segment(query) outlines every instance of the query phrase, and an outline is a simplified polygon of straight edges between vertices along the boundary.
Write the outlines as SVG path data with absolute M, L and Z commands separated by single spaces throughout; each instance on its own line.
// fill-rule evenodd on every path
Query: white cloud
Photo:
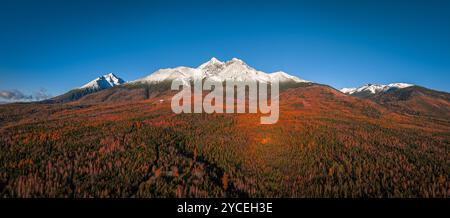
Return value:
M 53 96 L 48 94 L 46 89 L 42 88 L 41 89 L 37 91 L 33 94 L 31 95 L 25 94 L 22 92 L 16 89 L 10 90 L 0 90 L 0 101 L 9 102 L 18 102 L 23 101 L 23 102 L 44 100 L 49 98 Z

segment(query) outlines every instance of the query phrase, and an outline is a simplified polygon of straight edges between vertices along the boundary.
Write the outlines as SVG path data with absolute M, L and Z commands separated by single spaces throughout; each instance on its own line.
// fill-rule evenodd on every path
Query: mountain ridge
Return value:
M 146 77 L 132 81 L 131 83 L 158 83 L 164 81 L 170 81 L 176 79 L 181 79 L 187 83 L 193 81 L 194 77 L 198 77 L 202 79 L 208 78 L 217 81 L 233 80 L 234 81 L 254 81 L 268 83 L 277 79 L 281 82 L 285 82 L 310 83 L 311 81 L 304 80 L 281 71 L 277 71 L 273 73 L 267 73 L 255 69 L 246 64 L 245 62 L 237 58 L 233 58 L 227 62 L 223 62 L 214 57 L 208 61 L 200 65 L 196 68 L 181 66 L 173 68 L 166 68 L 158 70 Z

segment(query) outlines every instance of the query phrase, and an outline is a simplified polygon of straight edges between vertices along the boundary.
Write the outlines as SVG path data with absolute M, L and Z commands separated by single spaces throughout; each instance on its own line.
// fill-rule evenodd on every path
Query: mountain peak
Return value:
M 214 62 L 212 63 L 217 62 L 221 62 L 221 61 L 214 57 L 213 56 L 210 60 L 210 62 Z
M 219 66 L 224 65 L 224 62 L 221 61 L 214 57 L 213 56 L 210 60 L 202 64 L 198 67 L 198 69 L 202 69 L 207 68 L 213 66 Z
M 95 79 L 88 83 L 82 86 L 81 88 L 96 89 L 104 89 L 113 87 L 119 85 L 123 84 L 126 82 L 124 80 L 118 77 L 113 73 L 109 73 Z
M 117 78 L 117 76 L 113 73 L 109 73 L 104 75 L 102 76 L 104 77 L 113 78 Z

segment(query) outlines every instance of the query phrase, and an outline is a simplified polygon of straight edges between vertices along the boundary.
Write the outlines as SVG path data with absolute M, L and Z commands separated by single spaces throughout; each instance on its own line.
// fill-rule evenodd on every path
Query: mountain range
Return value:
M 274 72 L 269 74 L 255 69 L 249 66 L 241 60 L 236 58 L 226 62 L 222 62 L 213 57 L 207 62 L 202 64 L 196 68 L 186 67 L 182 66 L 174 68 L 161 69 L 144 78 L 129 82 L 128 84 L 138 84 L 140 83 L 155 84 L 176 79 L 181 79 L 188 83 L 194 79 L 194 76 L 198 76 L 198 78 L 205 79 L 207 78 L 216 81 L 223 81 L 227 80 L 244 82 L 245 81 L 255 81 L 265 83 L 271 82 L 276 79 L 281 82 L 286 82 L 309 83 L 309 81 L 304 80 L 281 71 Z M 81 89 L 104 89 L 113 87 L 119 85 L 125 84 L 125 81 L 111 73 L 100 77 L 82 86 Z
M 165 91 L 170 89 L 170 82 L 175 79 L 180 79 L 188 85 L 193 81 L 194 77 L 205 79 L 207 78 L 216 81 L 223 81 L 227 80 L 241 82 L 250 81 L 254 81 L 262 83 L 269 83 L 276 79 L 282 84 L 310 84 L 312 82 L 293 76 L 281 71 L 271 73 L 267 73 L 255 69 L 249 66 L 242 60 L 234 58 L 224 63 L 213 57 L 208 61 L 195 68 L 181 66 L 173 68 L 160 69 L 146 77 L 129 82 L 125 82 L 124 80 L 112 73 L 101 76 L 87 83 L 79 88 L 70 91 L 64 94 L 45 101 L 46 102 L 68 102 L 78 100 L 97 101 L 99 100 L 103 102 L 109 100 L 118 101 L 130 99 L 141 99 L 160 91 Z M 86 96 L 100 91 L 102 91 L 99 99 L 94 100 L 95 96 Z M 144 89 L 139 95 L 136 89 Z M 155 93 L 148 91 L 156 89 Z M 110 89 L 107 94 L 106 89 Z
M 227 80 L 236 81 L 256 81 L 262 83 L 269 83 L 276 79 L 282 84 L 294 84 L 295 86 L 302 85 L 315 84 L 314 82 L 305 80 L 281 71 L 271 73 L 267 73 L 254 69 L 241 60 L 236 58 L 223 62 L 213 57 L 208 61 L 195 68 L 187 67 L 183 66 L 158 70 L 146 77 L 129 82 L 125 82 L 124 80 L 112 73 L 101 76 L 76 89 L 72 90 L 65 94 L 49 100 L 55 102 L 66 102 L 80 99 L 84 96 L 95 92 L 119 86 L 126 88 L 144 86 L 166 84 L 175 79 L 180 79 L 188 85 L 192 82 L 195 76 L 202 79 L 207 79 L 218 81 L 223 81 Z M 407 88 L 416 85 L 404 83 L 394 83 L 386 85 L 369 84 L 356 88 L 344 88 L 340 90 L 343 93 L 353 96 L 365 98 L 397 89 Z
M 74 90 L 46 101 L 55 103 L 60 102 L 67 102 L 78 101 L 89 104 L 126 101 L 143 100 L 166 93 L 170 88 L 170 82 L 175 79 L 180 79 L 188 85 L 193 81 L 194 77 L 219 81 L 231 80 L 232 81 L 256 81 L 262 83 L 269 83 L 275 79 L 280 81 L 282 91 L 289 88 L 313 86 L 322 86 L 328 89 L 335 89 L 329 86 L 308 81 L 288 74 L 282 71 L 268 73 L 254 69 L 241 60 L 236 58 L 223 62 L 213 57 L 208 61 L 195 68 L 182 66 L 173 68 L 160 69 L 149 75 L 143 78 L 127 82 L 112 73 L 101 76 Z M 338 91 L 346 95 L 370 100 L 389 109 L 416 114 L 418 113 L 439 116 L 443 115 L 448 117 L 448 93 L 432 90 L 412 84 L 404 83 L 392 83 L 387 85 L 379 84 L 369 84 L 356 88 L 344 88 Z

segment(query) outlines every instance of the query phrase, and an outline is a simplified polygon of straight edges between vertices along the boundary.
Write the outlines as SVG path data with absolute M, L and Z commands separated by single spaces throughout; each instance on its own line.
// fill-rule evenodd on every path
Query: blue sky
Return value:
M 282 70 L 305 79 L 333 86 L 337 88 L 358 86 L 368 83 L 408 82 L 439 90 L 450 92 L 450 1 L 443 0 L 419 1 L 393 0 L 374 0 L 264 1 L 114 1 L 84 0 L 48 1 L 0 0 L 0 90 L 19 90 L 25 93 L 32 93 L 45 88 L 50 95 L 57 95 L 79 86 L 105 73 L 113 72 L 126 80 L 134 80 L 145 76 L 160 68 L 180 66 L 196 66 L 214 57 L 223 60 L 238 57 L 257 69 L 268 72 Z

